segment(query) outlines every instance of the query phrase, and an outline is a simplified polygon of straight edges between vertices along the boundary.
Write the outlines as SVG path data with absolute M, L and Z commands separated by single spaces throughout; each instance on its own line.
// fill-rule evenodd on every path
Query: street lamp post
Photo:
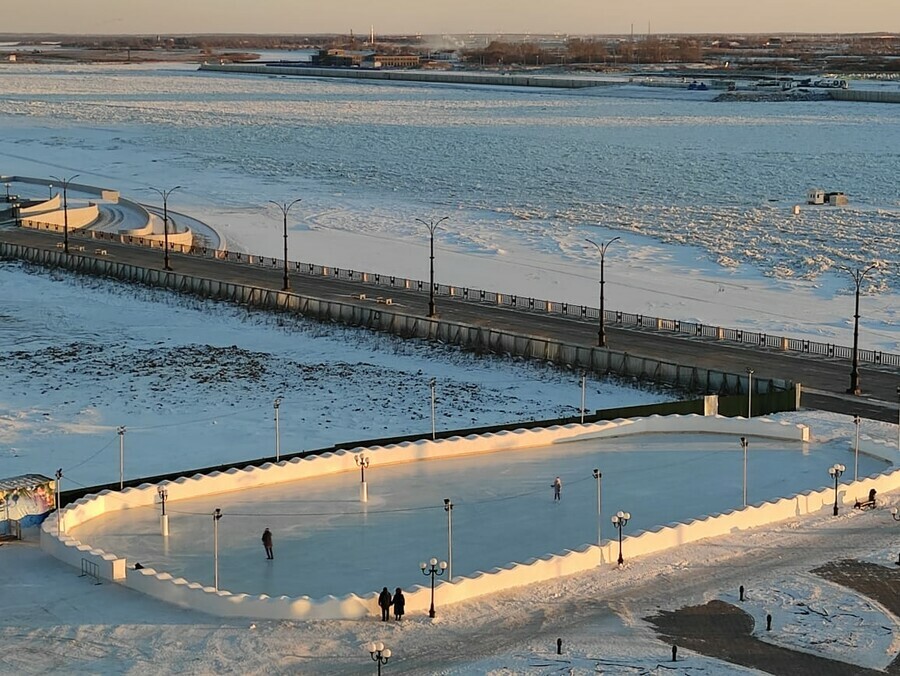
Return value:
M 11 184 L 8 182 L 5 183 L 6 193 L 6 201 L 9 202 L 10 200 L 10 190 Z
M 126 431 L 126 426 L 120 426 L 116 429 L 119 436 L 120 473 L 120 492 L 124 487 L 124 438 Z
M 432 220 L 427 222 L 421 219 L 414 219 L 428 228 L 430 235 L 430 274 L 429 297 L 429 304 L 428 317 L 432 318 L 435 317 L 434 284 L 434 234 L 439 225 L 444 221 L 449 220 L 449 215 L 436 220 Z
M 49 199 L 52 199 L 53 197 L 53 184 L 51 183 L 48 184 Z
M 452 512 L 454 505 L 449 498 L 444 498 L 444 508 L 448 518 L 448 581 L 452 581 Z
M 431 577 L 431 602 L 429 612 L 429 617 L 433 618 L 436 616 L 434 603 L 435 577 L 442 575 L 449 565 L 444 561 L 439 562 L 437 558 L 431 558 L 428 563 L 423 562 L 419 564 L 423 574 Z
M 854 415 L 853 421 L 855 425 L 855 445 L 854 449 L 855 451 L 854 456 L 855 460 L 854 465 L 854 481 L 858 481 L 858 470 L 859 450 L 860 428 L 861 419 L 859 415 Z
M 68 233 L 67 206 L 67 189 L 70 182 L 80 175 L 77 174 L 65 179 L 54 176 L 50 177 L 62 184 L 63 188 L 64 223 L 64 250 L 65 254 L 69 254 Z M 51 198 L 52 200 L 52 184 L 49 184 Z
M 288 213 L 291 207 L 303 199 L 299 198 L 289 203 L 281 203 L 270 200 L 269 202 L 279 207 L 283 213 L 283 229 L 284 251 L 283 274 L 283 291 L 289 291 L 291 287 L 288 272 L 288 230 L 287 223 Z
M 897 387 L 898 407 L 898 429 L 897 448 L 900 452 L 900 386 Z
M 368 645 L 368 650 L 372 659 L 377 663 L 377 672 L 378 676 L 381 676 L 382 670 L 381 671 L 382 665 L 386 664 L 392 655 L 392 651 L 381 642 L 373 642 Z
M 618 530 L 619 551 L 618 560 L 618 566 L 624 565 L 624 561 L 622 548 L 623 528 L 631 518 L 631 514 L 628 512 L 619 511 L 610 518 L 613 524 Z
M 841 464 L 834 464 L 828 471 L 829 475 L 834 479 L 834 498 L 833 515 L 838 516 L 838 486 L 839 480 L 846 468 Z
M 580 420 L 581 424 L 584 424 L 585 411 L 586 397 L 586 373 L 582 371 L 581 386 L 581 401 Z
M 855 302 L 854 325 L 854 333 L 852 355 L 852 364 L 850 380 L 850 386 L 847 390 L 847 393 L 857 395 L 861 394 L 858 354 L 860 289 L 862 281 L 873 270 L 878 268 L 878 264 L 874 263 L 861 271 L 857 268 L 852 270 L 848 267 L 842 266 L 839 268 L 850 274 L 855 284 Z
M 746 369 L 748 376 L 748 392 L 747 390 L 748 397 L 747 404 L 748 410 L 747 417 L 748 419 L 752 418 L 752 404 L 753 382 L 753 377 L 754 371 L 751 367 Z
M 436 414 L 436 378 L 431 378 L 429 383 L 431 396 L 431 414 L 432 440 L 436 439 L 436 424 L 435 420 Z
M 63 476 L 63 471 L 61 468 L 56 471 L 55 476 L 56 509 L 57 515 L 57 534 L 58 536 L 62 534 L 61 519 L 61 501 L 60 497 L 61 489 L 61 480 Z
M 218 591 L 219 574 L 218 563 L 218 523 L 223 515 L 220 508 L 216 508 L 212 514 L 214 522 L 214 589 Z
M 273 401 L 274 414 L 275 436 L 275 450 L 276 462 L 280 462 L 280 437 L 279 414 L 280 404 L 282 400 L 279 396 Z
M 166 538 L 169 534 L 168 521 L 168 516 L 166 512 L 166 503 L 168 496 L 167 486 L 158 486 L 157 490 L 161 506 L 161 518 L 160 522 L 161 528 L 161 535 Z
M 585 240 L 597 248 L 600 256 L 599 299 L 599 319 L 598 342 L 598 347 L 605 347 L 607 343 L 606 339 L 605 324 L 605 295 L 604 291 L 605 281 L 604 275 L 605 261 L 605 255 L 608 248 L 612 243 L 620 239 L 620 237 L 615 237 L 604 243 L 599 244 L 589 239 Z
M 599 551 L 600 561 L 601 565 L 603 562 L 602 537 L 602 492 L 601 485 L 602 473 L 599 469 L 595 468 L 593 470 L 593 475 L 596 481 L 597 495 L 597 542 Z
M 743 504 L 745 508 L 748 504 L 747 495 L 747 462 L 749 441 L 745 437 L 741 437 L 740 441 L 743 452 Z
M 370 458 L 362 453 L 354 456 L 355 463 L 360 469 L 361 473 L 360 496 L 360 502 L 367 503 L 367 485 L 365 475 L 365 471 L 369 466 L 370 462 Z
M 163 201 L 164 213 L 164 270 L 168 271 L 171 270 L 169 258 L 168 231 L 167 201 L 170 194 L 175 191 L 181 189 L 181 186 L 176 186 L 167 190 L 162 190 L 152 187 L 148 188 L 160 195 Z

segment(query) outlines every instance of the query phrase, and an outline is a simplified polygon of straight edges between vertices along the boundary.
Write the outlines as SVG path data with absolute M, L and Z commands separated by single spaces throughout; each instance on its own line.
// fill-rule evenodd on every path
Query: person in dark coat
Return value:
M 392 602 L 394 609 L 395 620 L 400 621 L 405 611 L 405 598 L 402 592 L 401 588 L 397 587 Z
M 378 600 L 378 604 L 382 612 L 382 621 L 388 621 L 390 616 L 390 608 L 392 604 L 392 597 L 387 587 L 385 585 L 379 595 Z
M 274 559 L 273 548 L 273 537 L 271 531 L 267 526 L 264 531 L 261 539 L 265 549 L 267 557 L 267 559 Z
M 554 495 L 553 497 L 554 501 L 561 501 L 561 490 L 562 484 L 561 479 L 558 475 L 551 485 L 554 491 Z

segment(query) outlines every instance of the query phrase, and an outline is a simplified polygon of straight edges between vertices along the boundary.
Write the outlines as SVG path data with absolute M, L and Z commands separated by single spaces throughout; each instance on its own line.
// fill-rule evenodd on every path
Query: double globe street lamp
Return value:
M 429 617 L 434 618 L 436 614 L 434 602 L 435 586 L 435 577 L 442 575 L 448 566 L 447 561 L 440 561 L 436 558 L 431 558 L 428 563 L 423 562 L 419 564 L 423 574 L 431 577 L 431 600 L 429 612 Z
M 619 511 L 611 517 L 612 524 L 618 531 L 619 553 L 617 562 L 619 566 L 623 565 L 624 561 L 622 548 L 623 534 L 623 528 L 631 518 L 631 514 L 629 512 Z
M 383 664 L 386 664 L 392 655 L 392 651 L 384 645 L 384 643 L 379 641 L 370 643 L 367 648 L 371 657 L 377 663 L 377 672 L 378 676 L 382 673 L 381 668 Z
M 834 481 L 834 498 L 833 515 L 838 516 L 838 486 L 840 478 L 846 469 L 844 465 L 840 464 L 835 464 L 827 470 Z

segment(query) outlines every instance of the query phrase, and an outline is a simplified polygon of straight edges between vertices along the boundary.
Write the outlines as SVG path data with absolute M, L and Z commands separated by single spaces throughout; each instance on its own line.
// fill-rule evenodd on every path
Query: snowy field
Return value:
M 607 307 L 850 343 L 852 305 L 848 278 L 835 273 L 835 265 L 887 264 L 864 299 L 861 345 L 899 351 L 897 235 L 900 122 L 893 107 L 828 103 L 722 104 L 658 97 L 622 97 L 202 75 L 184 66 L 63 67 L 2 64 L 0 71 L 1 172 L 6 174 L 71 176 L 151 202 L 149 187 L 183 186 L 168 206 L 206 221 L 222 234 L 229 248 L 279 255 L 282 216 L 265 202 L 304 198 L 291 213 L 291 258 L 426 279 L 428 241 L 413 219 L 451 216 L 437 235 L 438 281 L 582 303 L 596 303 L 596 257 L 583 240 L 622 236 L 607 255 Z M 4 264 L 1 268 L 0 476 L 63 469 L 70 486 L 118 480 L 118 425 L 126 425 L 126 477 L 274 454 L 273 398 L 284 397 L 280 410 L 282 452 L 431 429 L 429 379 L 437 378 L 439 429 L 575 414 L 580 406 L 580 378 L 539 364 L 480 358 L 437 346 L 292 320 L 128 286 Z M 173 608 L 110 584 L 95 587 L 30 544 L 1 546 L 0 565 L 16 574 L 0 576 L 2 667 L 12 673 L 371 673 L 375 667 L 362 646 L 383 639 L 396 653 L 385 674 L 669 674 L 669 647 L 654 639 L 642 619 L 656 610 L 730 596 L 740 583 L 759 590 L 750 599 L 794 628 L 770 639 L 818 653 L 831 643 L 856 663 L 883 667 L 899 649 L 896 619 L 860 603 L 856 595 L 806 575 L 816 564 L 853 554 L 894 561 L 897 530 L 886 511 L 849 512 L 836 519 L 824 514 L 631 561 L 620 571 L 606 569 L 443 609 L 435 621 L 413 616 L 400 625 L 369 622 L 275 623 L 223 620 Z M 663 450 L 640 446 L 660 472 L 649 486 L 628 485 L 628 453 L 608 452 L 603 465 L 626 476 L 620 488 L 604 484 L 606 507 L 639 491 L 684 491 L 686 511 L 711 509 L 706 500 L 740 496 L 740 449 Z M 853 424 L 846 416 L 801 412 L 780 418 L 809 424 L 825 460 L 751 441 L 750 490 L 781 490 L 774 468 L 787 459 L 816 486 L 827 484 L 826 467 L 837 458 L 851 468 Z M 565 469 L 538 465 L 518 479 L 544 515 L 531 529 L 542 538 L 566 514 L 578 541 L 592 541 L 594 479 L 583 476 L 596 457 L 591 450 L 570 468 L 562 505 L 550 503 L 550 480 Z M 848 639 L 842 622 L 805 623 L 789 598 L 801 596 L 853 613 L 892 631 Z M 660 401 L 671 395 L 588 380 L 588 409 Z M 789 212 L 813 186 L 849 193 L 851 207 Z M 687 653 L 676 674 L 747 674 L 753 672 Z M 466 505 L 482 490 L 461 482 L 453 495 L 459 533 L 479 530 Z M 244 529 L 262 566 L 257 527 L 274 526 L 277 552 L 290 540 L 280 522 L 240 524 L 235 514 L 221 525 Z M 378 470 L 370 477 L 373 500 L 399 500 L 404 487 L 377 481 Z M 441 555 L 445 514 L 439 505 L 426 547 Z M 691 476 L 705 467 L 719 475 L 713 490 L 691 490 Z M 864 421 L 866 436 L 893 442 L 897 426 Z M 651 525 L 650 511 L 622 504 L 635 515 L 634 528 Z M 566 655 L 553 654 L 559 636 L 565 637 Z M 866 457 L 860 473 L 880 468 Z M 421 491 L 404 497 L 425 504 Z
M 880 261 L 885 269 L 865 283 L 861 345 L 899 352 L 897 220 L 900 204 L 895 178 L 899 169 L 900 119 L 891 105 L 826 102 L 755 104 L 684 99 L 683 92 L 605 88 L 598 94 L 234 76 L 198 72 L 191 66 L 36 66 L 4 64 L 0 92 L 0 115 L 5 143 L 0 152 L 3 172 L 39 176 L 80 174 L 80 181 L 119 188 L 127 197 L 152 202 L 155 194 L 145 188 L 183 186 L 168 205 L 209 222 L 232 248 L 280 256 L 282 214 L 266 202 L 304 198 L 291 212 L 290 256 L 294 259 L 427 279 L 427 232 L 414 220 L 451 216 L 437 234 L 438 281 L 576 303 L 596 304 L 596 252 L 584 240 L 620 237 L 607 256 L 608 308 L 850 344 L 852 327 L 851 279 L 836 268 Z M 811 186 L 847 192 L 852 203 L 846 208 L 802 207 L 800 217 L 790 214 Z
M 280 396 L 279 429 L 282 453 L 326 447 L 336 443 L 431 431 L 430 378 L 436 378 L 436 429 L 448 429 L 577 415 L 581 404 L 581 376 L 538 363 L 479 356 L 447 347 L 264 313 L 99 279 L 72 276 L 14 263 L 0 265 L 0 295 L 6 299 L 0 324 L 0 477 L 38 471 L 51 476 L 61 466 L 71 487 L 119 480 L 118 426 L 125 425 L 126 479 L 275 455 L 274 400 Z M 671 393 L 642 390 L 610 380 L 587 380 L 585 403 L 588 410 L 669 400 Z

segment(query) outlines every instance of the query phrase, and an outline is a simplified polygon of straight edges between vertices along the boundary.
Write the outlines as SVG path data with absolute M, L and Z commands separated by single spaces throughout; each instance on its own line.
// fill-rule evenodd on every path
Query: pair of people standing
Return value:
M 390 617 L 390 609 L 393 605 L 395 620 L 400 621 L 405 611 L 405 598 L 400 587 L 396 588 L 393 598 L 387 587 L 384 586 L 378 598 L 378 604 L 381 609 L 382 615 L 382 621 L 388 621 Z

